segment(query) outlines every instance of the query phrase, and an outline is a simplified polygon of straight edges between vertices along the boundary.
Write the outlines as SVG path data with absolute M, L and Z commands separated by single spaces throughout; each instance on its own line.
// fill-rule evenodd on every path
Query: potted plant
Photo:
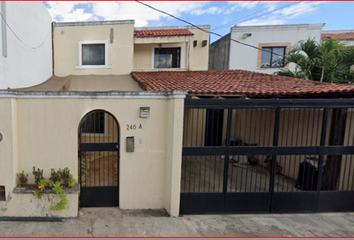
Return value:
M 270 173 L 271 169 L 273 160 L 273 156 L 269 156 L 269 155 L 265 157 L 264 163 L 266 164 L 266 168 Z M 282 166 L 279 165 L 277 161 L 276 163 L 276 174 L 277 174 L 281 173 L 282 169 Z

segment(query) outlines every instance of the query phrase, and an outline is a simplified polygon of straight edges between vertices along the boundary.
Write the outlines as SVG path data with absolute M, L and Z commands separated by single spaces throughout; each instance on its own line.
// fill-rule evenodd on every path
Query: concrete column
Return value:
M 166 157 L 166 167 L 165 176 L 166 180 L 165 191 L 165 209 L 171 215 L 169 216 L 178 217 L 179 213 L 180 196 L 181 172 L 182 150 L 183 123 L 184 99 L 171 99 L 168 105 L 169 107 L 167 113 L 169 116 L 168 120 L 167 135 L 166 150 L 167 148 Z
M 17 128 L 16 120 L 14 120 L 14 116 L 16 118 L 16 99 L 1 99 L 0 104 L 0 132 L 3 137 L 0 143 L 0 153 L 1 151 L 0 160 L 1 164 L 0 185 L 5 186 L 6 201 L 0 201 L 0 216 L 6 216 L 6 212 L 8 205 L 12 198 L 12 190 L 16 185 L 16 180 L 17 166 L 15 166 L 15 161 L 17 164 L 17 159 L 15 159 L 17 156 L 17 133 L 15 129 Z

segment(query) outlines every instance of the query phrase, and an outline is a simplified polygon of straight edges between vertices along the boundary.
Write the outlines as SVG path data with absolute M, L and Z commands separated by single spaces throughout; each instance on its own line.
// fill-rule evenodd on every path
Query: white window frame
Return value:
M 79 65 L 75 66 L 75 69 L 92 69 L 99 68 L 108 69 L 112 68 L 112 65 L 109 65 L 108 62 L 108 40 L 87 40 L 85 41 L 79 41 L 78 45 L 79 51 Z M 104 44 L 105 46 L 105 65 L 82 65 L 82 45 L 86 45 L 84 44 Z
M 161 48 L 178 48 L 178 46 L 181 50 L 180 51 L 180 68 L 156 68 L 154 67 L 155 51 L 156 48 L 159 48 L 158 44 L 156 44 L 152 45 L 152 59 L 151 68 L 154 69 L 184 69 L 185 67 L 185 45 L 184 43 L 176 44 L 162 44 L 161 42 L 162 46 Z

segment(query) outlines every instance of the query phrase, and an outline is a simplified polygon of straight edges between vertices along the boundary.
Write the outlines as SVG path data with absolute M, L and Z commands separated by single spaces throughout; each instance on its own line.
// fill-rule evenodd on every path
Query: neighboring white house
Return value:
M 0 47 L 0 89 L 26 87 L 41 83 L 48 79 L 52 74 L 52 36 L 51 25 L 52 19 L 43 2 L 17 2 L 1 1 L 0 8 L 1 17 Z
M 283 58 L 286 53 L 298 42 L 309 38 L 313 38 L 318 41 L 321 39 L 321 31 L 325 24 L 296 24 L 292 25 L 275 25 L 253 26 L 235 26 L 231 28 L 231 32 L 217 41 L 211 44 L 209 58 L 209 70 L 220 69 L 239 69 L 259 72 L 271 74 L 277 71 L 284 66 Z M 294 64 L 287 66 L 292 71 L 294 68 Z M 238 43 L 241 42 L 249 46 Z M 250 47 L 250 45 L 255 47 Z
M 344 43 L 346 47 L 354 47 L 354 30 L 331 30 L 327 31 L 323 31 L 321 37 L 322 41 L 324 41 L 328 39 L 340 39 L 342 43 Z M 354 65 L 352 65 L 350 69 L 354 71 Z
M 326 31 L 322 31 L 321 39 L 324 41 L 331 38 L 334 39 L 339 39 L 347 46 L 354 46 L 354 30 L 330 30 Z

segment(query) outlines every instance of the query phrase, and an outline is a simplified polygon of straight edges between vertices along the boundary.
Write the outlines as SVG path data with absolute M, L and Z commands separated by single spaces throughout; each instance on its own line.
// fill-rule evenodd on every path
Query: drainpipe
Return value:
M 1 16 L 2 14 L 1 20 L 2 42 L 2 55 L 3 57 L 7 57 L 7 27 L 5 22 L 6 20 L 6 3 L 5 1 L 1 1 Z
M 185 70 L 189 71 L 191 70 L 190 67 L 190 62 L 192 47 L 193 45 L 191 43 L 193 40 L 191 36 L 190 35 L 189 40 L 186 44 L 187 56 L 186 68 L 188 68 Z
M 53 34 L 54 30 L 54 22 L 55 24 L 54 20 L 51 24 L 51 28 L 52 42 L 52 76 L 54 76 L 54 32 Z

